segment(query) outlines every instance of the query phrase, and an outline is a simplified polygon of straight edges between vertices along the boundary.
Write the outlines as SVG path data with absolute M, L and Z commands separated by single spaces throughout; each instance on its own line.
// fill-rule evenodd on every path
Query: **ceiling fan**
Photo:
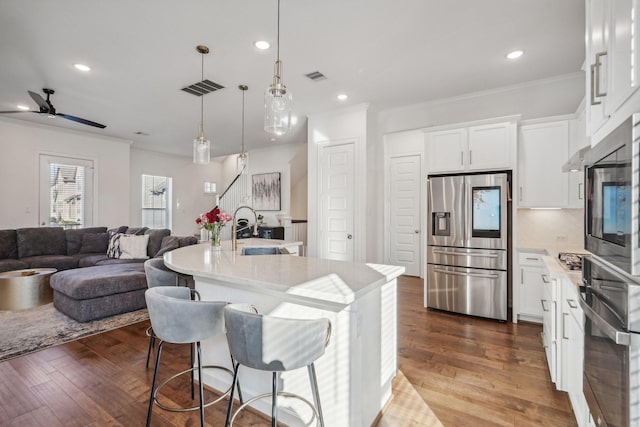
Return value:
M 31 112 L 41 114 L 46 114 L 50 117 L 57 117 L 57 116 L 83 124 L 103 129 L 107 126 L 105 125 L 75 116 L 57 112 L 50 100 L 50 95 L 54 95 L 55 91 L 44 87 L 43 92 L 47 95 L 46 100 L 40 95 L 31 91 L 27 91 L 31 97 L 39 106 L 39 111 L 27 110 L 23 111 L 19 110 L 13 111 L 0 111 L 0 114 Z

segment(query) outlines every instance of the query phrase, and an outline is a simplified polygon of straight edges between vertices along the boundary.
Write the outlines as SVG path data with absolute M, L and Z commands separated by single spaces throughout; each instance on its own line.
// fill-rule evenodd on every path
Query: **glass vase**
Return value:
M 210 239 L 211 247 L 213 250 L 220 251 L 221 249 L 221 227 L 214 227 L 210 232 Z

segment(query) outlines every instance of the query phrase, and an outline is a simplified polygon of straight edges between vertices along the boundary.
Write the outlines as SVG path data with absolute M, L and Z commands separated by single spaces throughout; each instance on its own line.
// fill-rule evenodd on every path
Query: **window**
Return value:
M 172 178 L 168 177 L 147 175 L 142 174 L 142 226 L 152 228 L 171 228 L 172 182 Z
M 93 162 L 89 160 L 40 155 L 40 226 L 59 226 L 67 229 L 84 227 L 92 225 L 93 200 L 92 196 L 93 184 Z

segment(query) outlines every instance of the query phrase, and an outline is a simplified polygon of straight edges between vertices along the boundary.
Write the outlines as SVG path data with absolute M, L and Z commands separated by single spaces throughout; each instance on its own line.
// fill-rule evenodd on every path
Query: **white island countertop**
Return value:
M 338 261 L 316 258 L 285 255 L 240 255 L 241 247 L 272 247 L 277 245 L 284 247 L 297 243 L 267 239 L 244 239 L 246 243 L 241 244 L 236 252 L 231 251 L 231 241 L 223 241 L 221 251 L 214 251 L 209 243 L 188 246 L 170 252 L 164 255 L 165 264 L 173 270 L 199 278 L 219 281 L 252 291 L 274 292 L 307 299 L 322 303 L 336 304 L 336 309 L 341 309 L 369 291 L 377 288 L 404 273 L 404 267 Z

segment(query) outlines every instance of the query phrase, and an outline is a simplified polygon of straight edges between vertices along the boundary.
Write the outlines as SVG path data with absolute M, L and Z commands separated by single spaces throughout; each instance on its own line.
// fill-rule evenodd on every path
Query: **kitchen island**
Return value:
M 261 313 L 279 317 L 302 318 L 326 317 L 332 322 L 332 337 L 324 355 L 315 362 L 324 417 L 326 426 L 370 426 L 391 396 L 391 382 L 396 373 L 397 353 L 396 278 L 404 272 L 404 267 L 358 263 L 285 255 L 246 256 L 231 250 L 230 242 L 223 242 L 222 250 L 216 252 L 208 243 L 184 247 L 165 254 L 164 261 L 168 267 L 181 273 L 193 275 L 197 289 L 203 299 L 254 304 Z M 241 367 L 240 378 L 244 400 L 271 390 L 271 374 Z M 313 425 L 311 411 L 303 404 L 291 399 L 282 399 L 279 414 L 281 421 L 290 426 Z M 313 401 L 306 370 L 300 369 L 281 374 L 279 389 L 298 394 Z M 203 342 L 204 363 L 231 367 L 226 339 L 219 337 Z M 226 374 L 211 371 L 203 374 L 204 383 L 218 390 L 225 390 L 232 381 Z M 271 413 L 270 400 L 257 401 L 254 407 L 267 414 Z

